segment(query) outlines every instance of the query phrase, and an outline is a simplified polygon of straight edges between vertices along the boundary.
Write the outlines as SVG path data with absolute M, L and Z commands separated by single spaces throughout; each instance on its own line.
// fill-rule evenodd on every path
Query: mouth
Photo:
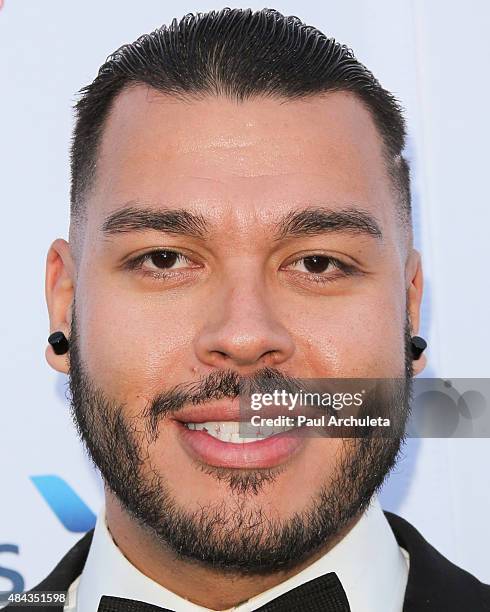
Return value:
M 193 407 L 180 411 L 172 421 L 176 428 L 179 440 L 185 452 L 193 459 L 211 466 L 234 468 L 268 468 L 277 466 L 289 460 L 301 450 L 306 443 L 306 438 L 297 435 L 297 426 L 284 424 L 265 428 L 251 427 L 249 422 L 245 423 L 239 412 L 237 403 L 234 401 L 225 406 L 211 406 Z
M 255 443 L 270 437 L 270 436 L 288 432 L 298 428 L 295 426 L 280 426 L 264 428 L 258 427 L 246 430 L 248 432 L 240 431 L 242 429 L 240 421 L 210 421 L 199 423 L 184 423 L 185 427 L 192 431 L 203 431 L 214 438 L 223 442 L 238 444 Z

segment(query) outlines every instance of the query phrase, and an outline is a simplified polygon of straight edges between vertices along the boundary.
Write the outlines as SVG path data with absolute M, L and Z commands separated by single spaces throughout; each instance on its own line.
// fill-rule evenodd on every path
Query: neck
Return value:
M 281 583 L 300 572 L 326 553 L 349 532 L 360 519 L 361 513 L 357 514 L 336 536 L 305 561 L 291 569 L 267 575 L 255 576 L 248 576 L 225 574 L 197 564 L 179 556 L 155 538 L 151 533 L 140 526 L 125 510 L 112 493 L 106 491 L 106 517 L 109 530 L 115 543 L 127 559 L 142 573 L 165 588 L 195 604 L 214 610 L 225 610 L 245 601 Z

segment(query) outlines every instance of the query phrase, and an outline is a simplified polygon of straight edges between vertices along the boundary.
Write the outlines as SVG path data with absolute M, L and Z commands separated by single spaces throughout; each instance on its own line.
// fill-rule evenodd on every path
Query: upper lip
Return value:
M 217 421 L 218 422 L 249 422 L 252 415 L 257 414 L 263 417 L 271 418 L 288 414 L 287 408 L 276 406 L 264 407 L 258 412 L 248 409 L 240 409 L 239 398 L 214 403 L 195 405 L 187 405 L 183 408 L 175 412 L 170 414 L 170 418 L 183 423 L 200 423 Z
M 220 403 L 193 405 L 188 405 L 169 416 L 175 420 L 185 423 L 200 423 L 214 421 L 238 421 L 242 420 L 240 413 L 239 401 L 237 400 L 227 400 L 226 403 Z

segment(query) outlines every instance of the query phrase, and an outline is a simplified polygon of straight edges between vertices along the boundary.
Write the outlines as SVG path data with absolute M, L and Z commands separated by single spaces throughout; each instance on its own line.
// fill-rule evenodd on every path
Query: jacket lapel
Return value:
M 393 531 L 399 545 L 410 554 L 410 565 L 403 612 L 482 612 L 490 610 L 490 586 L 482 583 L 469 573 L 454 565 L 425 540 L 415 527 L 401 517 L 389 512 L 384 513 Z
M 94 528 L 88 532 L 69 550 L 52 571 L 43 581 L 31 589 L 29 592 L 48 591 L 67 591 L 72 582 L 81 574 L 84 565 L 87 558 L 90 546 L 93 536 Z M 11 612 L 31 612 L 36 607 L 18 605 L 12 606 L 9 605 L 2 609 Z M 54 606 L 43 606 L 44 612 L 58 612 L 62 609 L 61 605 Z

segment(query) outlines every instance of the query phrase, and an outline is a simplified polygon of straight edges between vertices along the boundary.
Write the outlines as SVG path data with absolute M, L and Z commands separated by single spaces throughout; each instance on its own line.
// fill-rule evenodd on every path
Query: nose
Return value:
M 272 303 L 272 297 L 268 295 L 264 287 L 254 280 L 247 282 L 244 278 L 234 281 L 233 285 L 216 293 L 205 314 L 205 322 L 195 339 L 195 352 L 200 362 L 210 366 L 222 368 L 273 367 L 285 362 L 293 355 L 295 346 L 290 333 L 278 319 Z

